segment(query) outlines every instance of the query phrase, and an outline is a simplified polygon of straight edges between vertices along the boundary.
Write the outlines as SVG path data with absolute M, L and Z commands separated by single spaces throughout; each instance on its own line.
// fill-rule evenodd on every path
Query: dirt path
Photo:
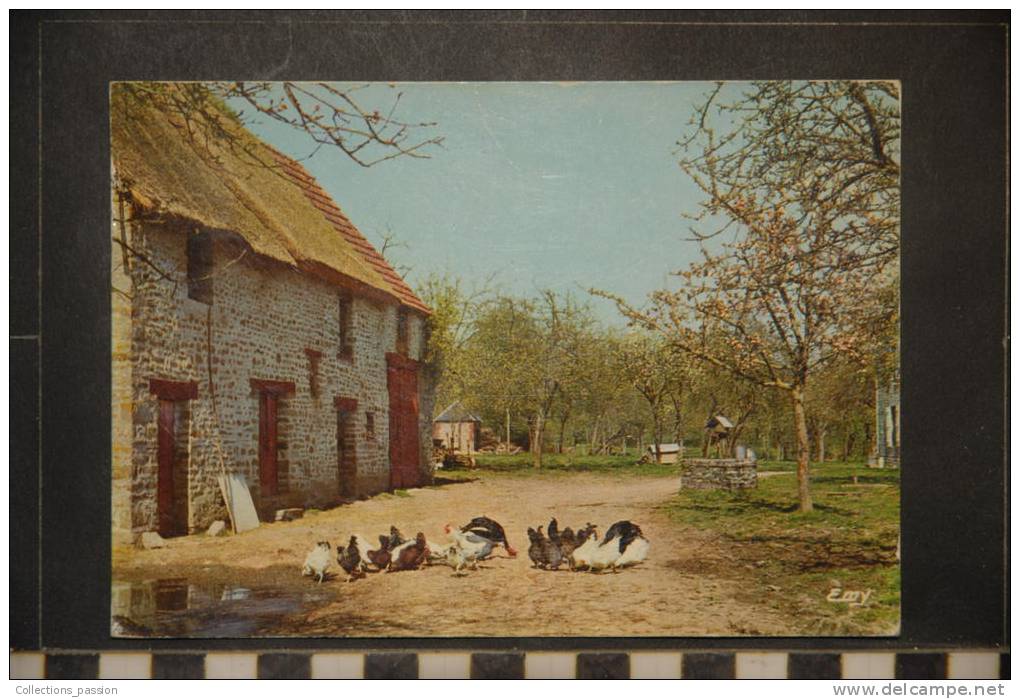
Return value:
M 710 536 L 672 523 L 655 508 L 675 492 L 676 479 L 555 474 L 520 477 L 502 476 L 465 483 L 410 491 L 407 497 L 384 495 L 286 523 L 271 524 L 238 536 L 216 539 L 199 536 L 174 539 L 166 549 L 147 551 L 115 550 L 113 578 L 127 582 L 182 577 L 190 583 L 233 585 L 286 591 L 299 596 L 302 604 L 260 624 L 259 635 L 368 636 L 631 636 L 793 634 L 792 621 L 768 605 L 756 602 L 742 581 L 743 561 L 720 569 L 717 541 Z M 463 523 L 482 513 L 502 522 L 519 557 L 496 557 L 469 575 L 458 577 L 446 566 L 389 574 L 377 573 L 349 584 L 337 577 L 320 585 L 298 575 L 305 554 L 315 541 L 328 539 L 334 547 L 355 532 L 374 539 L 394 524 L 409 537 L 421 529 L 430 540 L 443 541 L 442 527 L 446 522 Z M 526 527 L 547 523 L 554 514 L 562 527 L 594 522 L 603 530 L 614 521 L 627 518 L 638 523 L 651 543 L 650 557 L 643 565 L 617 573 L 595 574 L 534 570 L 527 556 Z

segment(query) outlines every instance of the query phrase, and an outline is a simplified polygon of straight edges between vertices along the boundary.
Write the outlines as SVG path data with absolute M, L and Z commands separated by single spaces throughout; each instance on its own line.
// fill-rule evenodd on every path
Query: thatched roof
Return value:
M 137 208 L 150 213 L 193 221 L 206 229 L 233 233 L 243 238 L 255 253 L 310 273 L 336 285 L 359 290 L 428 314 L 429 310 L 363 236 L 302 166 L 255 138 L 250 132 L 229 119 L 220 124 L 230 130 L 229 142 L 210 141 L 185 123 L 184 119 L 140 102 L 114 84 L 111 94 L 111 148 L 116 177 Z

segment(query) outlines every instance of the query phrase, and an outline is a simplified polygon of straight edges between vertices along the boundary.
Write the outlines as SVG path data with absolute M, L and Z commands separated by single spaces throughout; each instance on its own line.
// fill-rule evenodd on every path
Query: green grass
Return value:
M 677 523 L 722 537 L 723 545 L 740 559 L 758 561 L 751 574 L 760 586 L 778 587 L 777 602 L 803 620 L 805 634 L 844 634 L 894 631 L 899 617 L 899 568 L 895 559 L 899 522 L 899 470 L 869 469 L 858 464 L 828 463 L 811 467 L 812 513 L 799 512 L 795 474 L 761 478 L 756 489 L 735 492 L 683 490 L 660 507 Z M 852 590 L 873 590 L 868 606 L 854 608 L 830 602 L 825 597 L 836 586 Z M 762 466 L 761 470 L 789 470 Z
M 477 469 L 442 469 L 436 472 L 437 476 L 446 478 L 459 479 L 479 477 L 488 474 L 514 474 L 544 476 L 554 476 L 575 473 L 594 473 L 633 476 L 660 476 L 679 475 L 679 466 L 675 464 L 640 464 L 636 455 L 587 455 L 578 453 L 566 454 L 543 454 L 541 469 L 534 469 L 530 453 L 511 454 L 476 454 Z

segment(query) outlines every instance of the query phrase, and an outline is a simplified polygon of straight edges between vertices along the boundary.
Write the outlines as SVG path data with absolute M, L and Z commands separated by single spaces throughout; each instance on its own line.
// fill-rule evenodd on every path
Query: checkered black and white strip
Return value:
M 339 652 L 212 652 L 204 653 L 68 652 L 11 652 L 11 679 L 309 679 L 629 679 L 1009 679 L 1009 655 L 996 652 L 901 653 L 883 652 L 580 652 L 483 652 L 361 653 Z

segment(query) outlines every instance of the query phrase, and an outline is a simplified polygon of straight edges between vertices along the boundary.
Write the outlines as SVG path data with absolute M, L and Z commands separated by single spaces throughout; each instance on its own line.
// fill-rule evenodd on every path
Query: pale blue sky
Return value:
M 412 285 L 432 271 L 454 273 L 471 285 L 492 276 L 502 291 L 529 295 L 544 287 L 588 298 L 587 287 L 601 287 L 639 305 L 651 290 L 662 287 L 669 271 L 681 268 L 699 256 L 681 213 L 695 211 L 702 196 L 676 164 L 675 143 L 684 131 L 694 104 L 712 87 L 706 83 L 406 83 L 391 87 L 380 84 L 358 93 L 360 105 L 386 112 L 396 92 L 403 92 L 398 114 L 407 120 L 438 122 L 435 133 L 446 137 L 442 147 L 431 149 L 432 159 L 397 158 L 365 169 L 335 149 L 323 147 L 304 164 L 359 228 L 377 246 L 386 229 L 407 246 L 387 253 L 392 263 L 412 267 L 408 280 Z M 305 135 L 263 119 L 248 128 L 294 158 L 303 158 L 313 150 Z M 613 305 L 601 299 L 590 299 L 600 319 L 616 325 L 621 322 Z

